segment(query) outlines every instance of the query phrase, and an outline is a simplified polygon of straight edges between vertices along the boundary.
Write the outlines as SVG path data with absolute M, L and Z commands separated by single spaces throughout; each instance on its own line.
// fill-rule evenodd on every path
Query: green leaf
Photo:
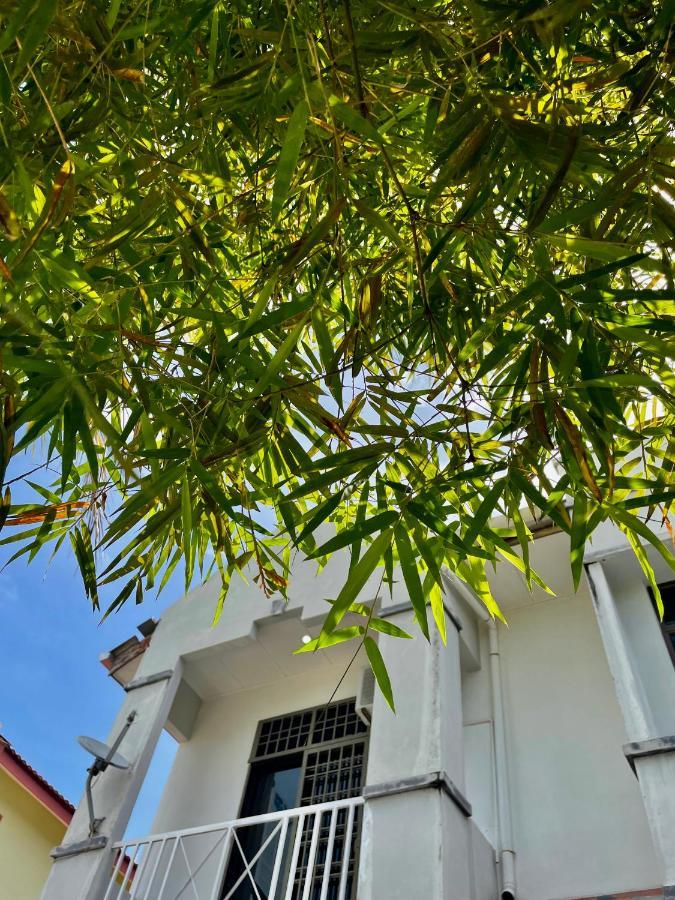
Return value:
M 629 530 L 624 529 L 633 550 L 642 570 L 649 582 L 656 605 L 659 618 L 663 621 L 664 613 L 664 606 L 658 583 L 652 566 L 639 539 Z
M 537 236 L 557 248 L 579 254 L 586 257 L 603 261 L 612 262 L 625 258 L 633 248 L 627 244 L 620 244 L 583 238 L 572 234 L 547 234 L 539 232 Z
M 443 644 L 447 644 L 446 617 L 443 593 L 441 585 L 428 573 L 426 578 L 424 587 L 425 593 L 429 596 L 432 613 L 436 626 L 443 642 Z
M 589 510 L 586 495 L 578 488 L 574 495 L 574 502 L 571 531 L 571 561 L 574 589 L 577 591 L 583 569 L 584 554 L 587 537 L 587 527 Z
M 297 166 L 300 152 L 303 143 L 309 110 L 308 102 L 302 98 L 296 106 L 289 120 L 285 138 L 278 159 L 270 214 L 273 221 L 276 220 L 287 198 L 292 178 Z
M 373 672 L 377 682 L 378 686 L 391 710 L 395 713 L 395 708 L 393 694 L 390 679 L 380 650 L 376 642 L 371 638 L 366 636 L 364 640 L 364 646 Z
M 222 614 L 229 589 L 231 577 L 231 569 L 223 570 L 219 561 L 219 566 L 221 573 L 221 583 L 218 600 L 214 612 L 211 627 L 215 627 L 218 623 L 222 615 Z
M 393 534 L 393 528 L 388 528 L 377 536 L 356 565 L 350 571 L 347 581 L 343 587 L 325 620 L 319 639 L 319 646 L 323 646 L 323 642 L 336 628 L 348 611 L 352 603 L 356 599 L 382 558 L 386 549 L 391 545 Z
M 89 529 L 86 523 L 82 522 L 70 532 L 71 541 L 76 559 L 78 564 L 87 596 L 91 602 L 94 609 L 99 609 L 95 559 Z
M 15 68 L 15 75 L 19 75 L 30 60 L 35 50 L 54 17 L 58 5 L 57 0 L 40 0 L 32 11 L 28 20 L 28 27 L 23 37 L 21 50 Z
M 668 550 L 666 545 L 656 536 L 650 528 L 646 525 L 636 516 L 617 506 L 612 506 L 610 513 L 611 516 L 628 536 L 632 535 L 637 542 L 637 535 L 643 538 L 654 547 L 663 558 L 671 569 L 675 570 L 675 556 Z
M 257 398 L 263 394 L 269 384 L 276 376 L 289 356 L 295 349 L 299 339 L 306 326 L 308 320 L 310 316 L 309 310 L 302 315 L 300 320 L 297 324 L 291 331 L 283 342 L 266 368 L 265 372 L 255 385 L 251 393 L 252 397 Z
M 354 467 L 368 459 L 379 456 L 386 456 L 390 451 L 394 449 L 394 444 L 387 442 L 377 442 L 364 446 L 323 456 L 313 460 L 310 466 L 310 470 L 339 467 L 341 468 Z
M 329 635 L 323 635 L 309 641 L 294 651 L 294 655 L 311 652 L 339 644 L 361 636 L 364 632 L 363 626 L 351 626 L 340 629 L 333 630 Z
M 352 201 L 356 209 L 360 212 L 364 219 L 380 231 L 386 237 L 402 249 L 407 249 L 405 242 L 398 230 L 380 214 L 365 203 L 357 198 Z
M 105 21 L 108 29 L 112 30 L 116 22 L 121 4 L 121 0 L 110 0 L 110 4 L 105 17 Z
M 70 477 L 75 459 L 76 449 L 76 435 L 79 423 L 77 419 L 77 415 L 78 409 L 77 404 L 69 400 L 64 404 L 63 417 L 63 436 L 61 458 L 61 490 L 63 491 Z
M 307 558 L 311 559 L 326 555 L 329 555 L 342 548 L 351 545 L 359 541 L 364 537 L 375 532 L 384 530 L 398 519 L 400 515 L 395 511 L 389 510 L 356 523 L 339 533 L 314 550 Z
M 412 546 L 407 531 L 403 525 L 398 525 L 395 529 L 396 546 L 403 576 L 408 592 L 409 597 L 415 613 L 416 620 L 426 639 L 430 640 L 427 618 L 426 601 Z
M 353 132 L 380 145 L 384 143 L 383 138 L 374 126 L 358 112 L 352 107 L 334 95 L 329 96 L 329 102 L 332 115 L 340 122 Z
M 467 546 L 471 547 L 476 539 L 480 534 L 487 523 L 489 518 L 495 515 L 497 503 L 503 492 L 505 487 L 505 480 L 502 479 L 495 483 L 485 496 L 481 504 L 473 517 L 470 525 L 463 537 L 463 541 Z
M 321 504 L 316 509 L 311 517 L 294 542 L 296 546 L 302 543 L 305 538 L 313 533 L 320 524 L 326 520 L 342 501 L 343 491 L 341 490 Z M 312 555 L 318 555 L 317 553 Z
M 393 637 L 405 639 L 412 639 L 412 636 L 403 629 L 384 619 L 376 617 L 371 617 L 368 623 L 368 628 L 370 629 Z
M 183 551 L 186 563 L 185 568 L 185 590 L 187 591 L 192 579 L 192 566 L 194 557 L 192 550 L 192 500 L 189 482 L 187 476 L 183 476 L 181 487 L 181 510 L 183 541 Z

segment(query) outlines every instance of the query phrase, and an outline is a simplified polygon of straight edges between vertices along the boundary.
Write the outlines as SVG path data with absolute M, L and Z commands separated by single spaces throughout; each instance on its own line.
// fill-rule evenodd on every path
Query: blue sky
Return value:
M 0 546 L 0 731 L 29 763 L 71 801 L 78 803 L 90 758 L 76 743 L 77 734 L 87 734 L 105 740 L 124 695 L 121 688 L 108 676 L 99 656 L 134 634 L 138 624 L 151 617 L 159 618 L 163 609 L 183 593 L 182 574 L 174 574 L 158 601 L 149 597 L 137 607 L 132 599 L 102 624 L 85 597 L 77 565 L 66 544 L 50 563 L 51 548 L 42 551 L 29 565 L 24 557 L 1 569 L 18 545 Z M 127 832 L 138 837 L 149 832 L 166 774 L 177 748 L 171 736 L 163 734 Z M 114 584 L 100 595 L 102 608 L 118 593 Z M 19 485 L 13 486 L 13 502 L 27 502 L 30 496 L 14 489 Z M 15 474 L 31 467 L 25 457 L 11 468 Z M 7 536 L 11 529 L 5 528 L 1 537 Z

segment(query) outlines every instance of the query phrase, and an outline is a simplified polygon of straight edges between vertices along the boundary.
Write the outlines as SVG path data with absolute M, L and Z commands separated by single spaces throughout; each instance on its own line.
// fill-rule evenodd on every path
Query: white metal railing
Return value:
M 259 900 L 349 900 L 354 872 L 354 842 L 359 808 L 363 803 L 362 796 L 346 799 L 119 842 L 114 845 L 115 854 L 112 873 L 103 900 L 232 900 L 236 895 Z

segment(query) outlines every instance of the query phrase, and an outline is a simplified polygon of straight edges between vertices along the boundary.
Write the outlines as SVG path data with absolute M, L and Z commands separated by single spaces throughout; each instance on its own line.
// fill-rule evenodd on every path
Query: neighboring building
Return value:
M 493 623 L 476 597 L 449 574 L 446 584 L 447 645 L 435 635 L 430 644 L 417 634 L 402 579 L 379 598 L 380 615 L 416 634 L 410 642 L 379 634 L 379 644 L 391 675 L 398 714 L 393 716 L 369 677 L 366 662 L 349 643 L 311 654 L 291 655 L 307 634 L 315 635 L 346 571 L 346 557 L 334 557 L 318 575 L 312 562 L 297 561 L 287 603 L 265 599 L 255 586 L 234 580 L 219 623 L 211 625 L 219 586 L 209 582 L 170 607 L 143 648 L 134 638 L 106 660 L 126 691 L 110 742 L 133 711 L 137 714 L 119 749 L 133 764 L 128 771 L 108 769 L 94 786 L 95 815 L 105 817 L 98 835 L 89 840 L 86 803 L 80 804 L 45 886 L 43 900 L 418 900 L 560 900 L 607 897 L 675 897 L 675 670 L 671 656 L 675 607 L 672 588 L 663 590 L 669 607 L 663 627 L 656 617 L 644 577 L 622 533 L 603 526 L 586 552 L 586 575 L 576 594 L 570 581 L 568 537 L 541 529 L 530 551 L 532 563 L 557 593 L 554 599 L 535 587 L 531 595 L 516 570 L 500 562 L 491 582 L 510 624 Z M 122 838 L 162 728 L 180 742 L 150 836 L 135 840 Z M 649 549 L 660 582 L 673 578 L 662 558 Z M 374 600 L 380 581 L 377 572 L 361 593 L 364 601 Z
M 0 735 L 0 899 L 5 900 L 37 900 L 51 865 L 50 851 L 55 844 L 62 841 L 74 812 L 74 807 L 29 765 L 6 739 Z

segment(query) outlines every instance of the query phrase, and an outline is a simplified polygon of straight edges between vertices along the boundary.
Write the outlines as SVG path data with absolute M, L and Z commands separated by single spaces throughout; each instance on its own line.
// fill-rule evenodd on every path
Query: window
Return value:
M 663 620 L 658 620 L 673 663 L 675 666 L 675 581 L 663 584 L 659 585 L 659 587 L 664 607 L 664 615 Z
M 258 725 L 240 816 L 244 817 L 349 798 L 360 795 L 364 779 L 369 729 L 356 713 L 352 699 L 263 721 Z M 234 900 L 254 900 L 255 896 L 267 897 L 276 850 L 274 843 L 260 855 L 252 869 L 258 895 L 247 877 L 232 896 Z M 331 863 L 327 900 L 337 900 L 340 875 L 345 851 L 344 844 L 347 817 L 346 810 L 338 812 Z M 328 816 L 322 820 L 310 899 L 318 900 L 325 867 L 329 834 Z M 238 834 L 247 858 L 252 860 L 271 832 L 274 825 L 264 824 L 241 829 Z M 349 852 L 346 900 L 355 897 L 357 852 L 360 828 L 360 817 L 357 809 Z M 292 900 L 299 900 L 309 857 L 311 832 L 308 822 L 300 846 L 300 854 L 292 892 Z M 226 874 L 223 896 L 227 895 L 244 871 L 242 859 L 234 856 Z M 289 851 L 293 844 L 292 838 L 287 843 Z

